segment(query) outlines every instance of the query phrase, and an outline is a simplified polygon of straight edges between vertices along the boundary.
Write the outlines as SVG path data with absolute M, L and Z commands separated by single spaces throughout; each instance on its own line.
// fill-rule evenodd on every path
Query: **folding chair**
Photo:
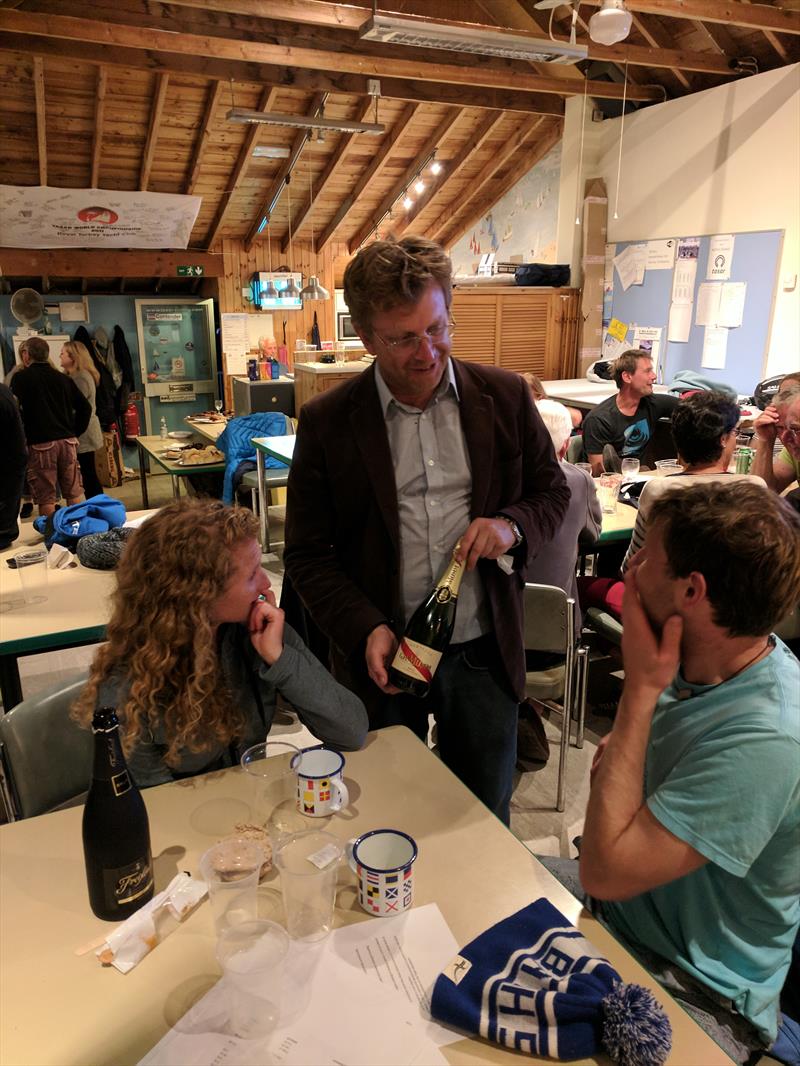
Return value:
M 93 735 L 70 718 L 70 707 L 85 685 L 87 678 L 85 672 L 69 683 L 62 683 L 21 702 L 0 718 L 0 761 L 2 765 L 2 801 L 8 821 L 40 815 L 87 791 L 91 782 L 94 745 Z
M 524 592 L 524 638 L 526 651 L 547 652 L 563 656 L 563 661 L 549 668 L 526 673 L 525 690 L 527 696 L 562 714 L 562 728 L 559 752 L 556 811 L 562 812 L 565 808 L 567 751 L 569 743 L 572 718 L 577 718 L 576 747 L 583 748 L 587 682 L 588 678 L 588 648 L 579 644 L 575 636 L 575 601 L 559 587 L 527 583 Z

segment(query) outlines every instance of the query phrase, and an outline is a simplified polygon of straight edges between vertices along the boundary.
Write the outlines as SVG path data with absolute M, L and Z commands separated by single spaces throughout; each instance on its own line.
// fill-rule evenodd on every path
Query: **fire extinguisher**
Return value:
M 141 433 L 138 409 L 134 402 L 130 402 L 125 411 L 123 420 L 126 440 L 130 439 L 137 436 Z

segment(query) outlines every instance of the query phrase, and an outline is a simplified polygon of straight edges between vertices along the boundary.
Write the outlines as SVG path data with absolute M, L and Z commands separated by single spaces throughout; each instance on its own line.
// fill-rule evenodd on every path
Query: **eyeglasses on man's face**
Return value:
M 398 356 L 412 356 L 416 354 L 422 343 L 426 339 L 432 344 L 436 344 L 446 337 L 452 337 L 455 331 L 456 323 L 451 317 L 447 322 L 434 323 L 423 334 L 415 334 L 411 333 L 395 339 L 387 338 L 376 332 L 375 335 L 390 352 Z

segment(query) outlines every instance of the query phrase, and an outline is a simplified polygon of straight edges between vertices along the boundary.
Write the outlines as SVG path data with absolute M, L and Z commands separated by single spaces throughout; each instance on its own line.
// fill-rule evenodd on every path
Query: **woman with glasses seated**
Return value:
M 210 500 L 182 500 L 163 508 L 134 532 L 122 556 L 106 640 L 95 657 L 87 684 L 72 714 L 87 727 L 97 707 L 116 707 L 129 767 L 138 786 L 146 787 L 236 764 L 244 749 L 267 738 L 279 695 L 294 707 L 303 723 L 324 743 L 349 751 L 362 746 L 368 726 L 362 701 L 336 682 L 286 623 L 261 564 L 261 549 L 256 537 L 257 521 L 251 512 Z

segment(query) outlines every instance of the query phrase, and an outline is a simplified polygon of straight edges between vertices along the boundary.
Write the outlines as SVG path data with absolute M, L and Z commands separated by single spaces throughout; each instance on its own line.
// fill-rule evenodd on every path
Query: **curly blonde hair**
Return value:
M 111 619 L 107 628 L 107 642 L 97 651 L 87 685 L 73 706 L 72 715 L 80 723 L 89 727 L 97 704 L 99 686 L 107 679 L 125 677 L 130 684 L 126 703 L 118 708 L 124 749 L 128 754 L 158 722 L 164 726 L 168 745 L 165 760 L 169 766 L 177 763 L 182 747 L 197 753 L 215 741 L 225 746 L 241 733 L 244 723 L 240 710 L 233 705 L 220 668 L 215 627 L 210 617 L 212 605 L 224 591 L 233 571 L 235 547 L 256 537 L 257 520 L 249 510 L 227 506 L 218 500 L 181 500 L 166 506 L 142 525 L 130 539 L 119 564 Z

